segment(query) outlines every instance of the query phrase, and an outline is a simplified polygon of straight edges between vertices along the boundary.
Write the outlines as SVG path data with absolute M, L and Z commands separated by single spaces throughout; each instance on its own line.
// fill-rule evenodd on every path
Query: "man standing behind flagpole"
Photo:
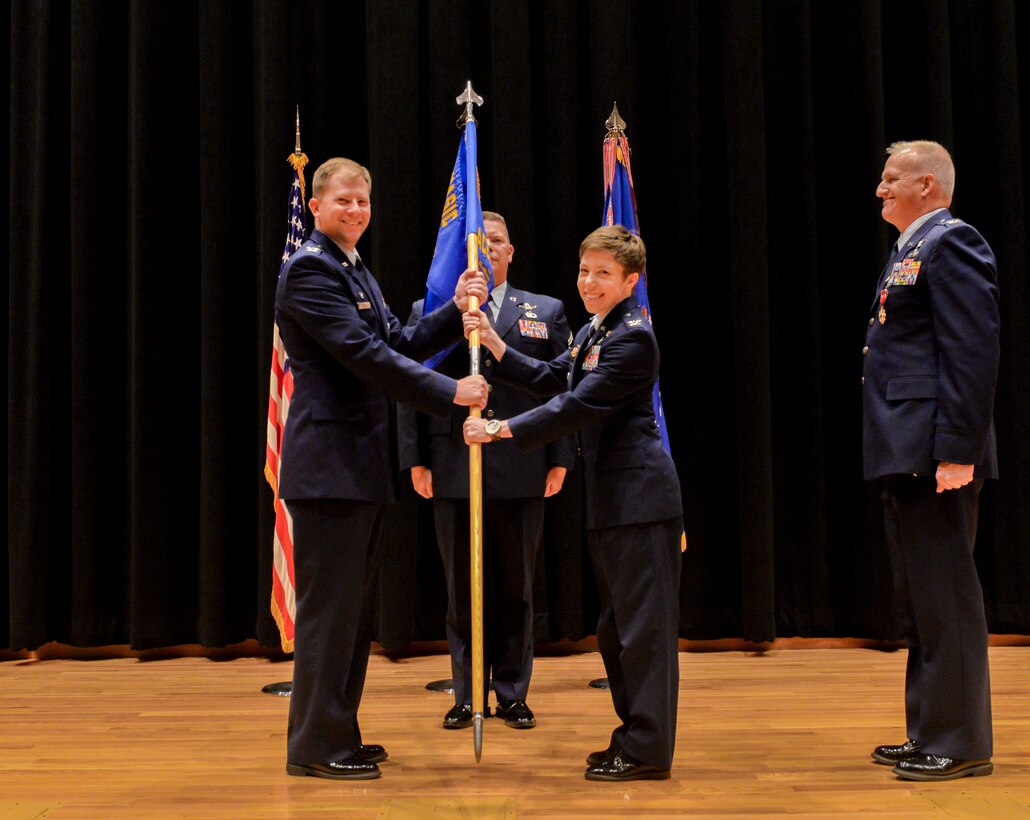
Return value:
M 387 305 L 375 278 L 359 257 L 355 246 L 369 224 L 371 177 L 367 169 L 350 159 L 336 158 L 324 162 L 313 175 L 310 207 L 317 229 L 290 259 L 280 275 L 276 297 L 276 316 L 293 375 L 294 391 L 283 438 L 279 493 L 292 515 L 297 607 L 293 683 L 287 739 L 287 774 L 335 779 L 369 779 L 381 776 L 378 764 L 389 756 L 381 745 L 363 743 L 358 718 L 370 647 L 371 617 L 385 506 L 399 498 L 394 401 L 403 401 L 431 415 L 447 415 L 451 404 L 484 407 L 488 388 L 481 375 L 455 380 L 421 366 L 417 361 L 461 337 L 462 319 L 470 294 L 485 300 L 486 285 L 479 273 L 461 275 L 452 299 L 412 327 L 403 329 Z
M 546 447 L 526 453 L 511 445 L 500 445 L 483 455 L 484 555 L 484 688 L 494 687 L 497 702 L 495 714 L 511 728 L 528 729 L 537 724 L 527 701 L 533 664 L 533 582 L 536 560 L 543 534 L 544 498 L 558 493 L 574 460 L 570 442 L 562 439 Z M 431 418 L 401 405 L 398 414 L 402 468 L 410 468 L 413 487 L 423 498 L 432 499 L 435 525 L 448 593 L 446 632 L 451 661 L 454 703 L 441 722 L 445 729 L 462 729 L 473 725 L 471 651 L 469 498 L 468 449 L 461 432 L 465 414 L 455 407 L 448 418 Z M 571 337 L 561 300 L 517 289 L 507 277 L 514 250 L 503 215 L 488 211 L 483 213 L 494 277 L 489 300 L 484 306 L 505 342 L 534 359 L 549 360 L 567 350 Z M 492 388 L 486 418 L 509 416 L 541 404 L 539 399 L 492 380 L 492 361 L 486 356 L 483 371 Z M 463 346 L 454 348 L 435 368 L 453 377 L 468 371 L 468 352 Z M 423 314 L 423 299 L 414 302 L 408 324 L 414 324 Z

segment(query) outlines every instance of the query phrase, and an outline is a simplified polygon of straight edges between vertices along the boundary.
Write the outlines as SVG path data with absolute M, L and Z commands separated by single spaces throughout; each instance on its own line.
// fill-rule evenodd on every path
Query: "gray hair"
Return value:
M 934 176 L 943 193 L 949 201 L 953 196 L 955 181 L 955 171 L 953 162 L 950 154 L 940 143 L 933 141 L 917 140 L 915 141 L 898 141 L 891 144 L 886 151 L 889 155 L 905 152 L 912 154 L 916 159 L 921 170 Z

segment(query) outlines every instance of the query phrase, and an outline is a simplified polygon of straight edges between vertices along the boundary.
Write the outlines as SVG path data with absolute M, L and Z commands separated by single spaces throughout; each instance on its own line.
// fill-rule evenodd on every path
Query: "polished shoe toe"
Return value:
M 355 751 L 355 757 L 368 762 L 377 763 L 384 761 L 388 759 L 388 753 L 382 745 L 376 744 L 360 744 Z
M 920 745 L 918 741 L 911 740 L 907 740 L 904 744 L 895 746 L 887 745 L 877 746 L 870 755 L 875 762 L 886 765 L 894 765 L 904 760 L 917 756 L 920 752 Z
M 524 701 L 515 699 L 500 702 L 496 708 L 496 716 L 502 718 L 506 726 L 518 729 L 526 729 L 536 727 L 536 722 L 534 714 Z
M 473 724 L 473 714 L 471 705 L 467 704 L 457 704 L 448 711 L 443 720 L 443 727 L 446 729 L 460 729 L 468 727 Z
M 589 767 L 593 767 L 598 766 L 606 762 L 614 755 L 617 750 L 611 746 L 606 749 L 592 752 L 586 757 L 586 762 Z
M 381 772 L 376 763 L 358 758 L 353 758 L 345 760 L 323 763 L 297 764 L 286 763 L 286 773 L 295 776 L 308 776 L 339 780 L 375 779 L 381 776 Z
M 670 770 L 657 767 L 637 760 L 621 750 L 608 760 L 586 769 L 585 776 L 586 780 L 609 781 L 656 780 L 670 778 Z
M 945 781 L 971 776 L 985 776 L 993 773 L 993 764 L 990 759 L 978 760 L 963 760 L 940 756 L 919 754 L 899 762 L 891 771 L 901 779 L 923 781 Z

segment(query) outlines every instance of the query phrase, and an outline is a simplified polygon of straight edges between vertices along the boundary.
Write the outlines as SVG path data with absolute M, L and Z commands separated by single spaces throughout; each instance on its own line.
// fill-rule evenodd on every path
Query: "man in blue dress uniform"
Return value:
M 877 191 L 884 218 L 902 233 L 880 278 L 869 313 L 863 373 L 864 474 L 880 484 L 895 593 L 904 613 L 908 656 L 905 692 L 907 739 L 903 744 L 876 747 L 871 756 L 903 779 L 927 781 L 991 774 L 992 736 L 987 627 L 982 593 L 973 556 L 980 491 L 984 480 L 997 478 L 995 435 L 992 417 L 999 358 L 999 301 L 995 256 L 979 232 L 949 212 L 955 176 L 951 155 L 937 142 L 917 141 L 892 143 Z
M 546 447 L 526 452 L 509 442 L 483 453 L 484 687 L 492 684 L 496 698 L 495 715 L 511 728 L 528 729 L 536 725 L 536 717 L 526 702 L 533 665 L 533 577 L 544 525 L 544 498 L 557 493 L 575 459 L 568 439 L 559 439 Z M 448 596 L 446 627 L 454 688 L 454 704 L 442 720 L 444 729 L 463 729 L 473 724 L 472 699 L 469 493 L 469 451 L 461 431 L 466 412 L 455 406 L 447 417 L 434 418 L 400 406 L 401 468 L 410 468 L 414 489 L 423 497 L 432 498 L 437 539 L 444 567 Z M 568 349 L 571 337 L 561 300 L 517 289 L 507 278 L 514 251 L 503 215 L 485 210 L 483 216 L 495 284 L 483 309 L 489 310 L 497 332 L 508 345 L 535 359 L 550 360 Z M 493 362 L 487 352 L 480 367 L 491 386 L 486 418 L 507 417 L 539 405 L 541 400 L 492 379 Z M 455 378 L 469 371 L 468 346 L 458 345 L 434 368 Z M 423 299 L 414 303 L 409 325 L 422 317 Z
M 284 433 L 279 491 L 292 518 L 297 601 L 294 668 L 287 741 L 287 773 L 337 779 L 369 779 L 381 775 L 377 763 L 388 758 L 383 746 L 362 743 L 357 714 L 367 669 L 375 575 L 378 565 L 385 505 L 400 498 L 394 400 L 438 416 L 449 414 L 451 404 L 485 407 L 488 387 L 481 376 L 456 379 L 429 370 L 416 361 L 461 338 L 462 320 L 470 289 L 480 300 L 487 298 L 482 274 L 463 273 L 452 300 L 405 330 L 389 309 L 375 279 L 357 255 L 356 244 L 369 222 L 371 177 L 366 168 L 350 160 L 336 157 L 323 163 L 314 173 L 310 206 L 317 228 L 281 271 L 276 294 L 277 321 L 291 365 L 294 387 Z

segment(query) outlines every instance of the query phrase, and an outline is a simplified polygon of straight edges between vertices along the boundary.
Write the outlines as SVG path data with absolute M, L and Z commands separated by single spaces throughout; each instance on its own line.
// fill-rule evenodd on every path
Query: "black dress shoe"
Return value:
M 496 708 L 496 716 L 503 719 L 506 726 L 518 729 L 528 729 L 536 726 L 536 721 L 533 713 L 524 701 L 515 699 L 500 702 Z
M 598 766 L 606 762 L 614 755 L 617 750 L 610 746 L 607 749 L 593 752 L 588 755 L 586 759 L 586 762 L 589 767 L 593 767 Z
M 886 765 L 894 765 L 901 761 L 917 756 L 920 752 L 920 745 L 918 741 L 908 740 L 903 744 L 896 746 L 884 745 L 876 747 L 871 754 L 872 759 L 878 763 Z
M 902 779 L 924 781 L 945 781 L 970 776 L 985 776 L 993 773 L 993 764 L 990 759 L 982 760 L 961 760 L 933 755 L 920 755 L 900 761 L 891 771 Z
M 378 763 L 388 759 L 388 754 L 383 746 L 376 744 L 360 744 L 355 751 L 355 757 L 361 760 L 373 763 Z
M 448 729 L 460 729 L 470 727 L 473 723 L 473 714 L 471 705 L 467 704 L 457 704 L 448 711 L 443 720 L 443 728 Z
M 380 777 L 381 773 L 376 763 L 355 757 L 350 759 L 325 763 L 301 764 L 286 763 L 286 774 L 297 776 L 310 776 L 338 780 L 353 780 L 374 779 Z
M 670 770 L 664 769 L 638 761 L 623 751 L 619 751 L 608 760 L 586 769 L 585 776 L 586 780 L 610 781 L 657 780 L 670 778 Z

